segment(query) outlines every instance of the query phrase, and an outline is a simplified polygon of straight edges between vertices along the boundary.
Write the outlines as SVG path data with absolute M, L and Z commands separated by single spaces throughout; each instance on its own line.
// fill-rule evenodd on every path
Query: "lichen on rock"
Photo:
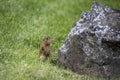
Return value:
M 70 69 L 75 72 L 79 74 L 83 74 L 99 76 L 104 76 L 119 77 L 120 75 L 120 10 L 118 10 L 112 9 L 106 6 L 101 5 L 95 2 L 92 5 L 91 11 L 89 12 L 84 12 L 82 13 L 79 21 L 75 23 L 75 24 L 72 28 L 68 36 L 63 45 L 59 48 L 58 55 L 58 59 L 61 65 Z

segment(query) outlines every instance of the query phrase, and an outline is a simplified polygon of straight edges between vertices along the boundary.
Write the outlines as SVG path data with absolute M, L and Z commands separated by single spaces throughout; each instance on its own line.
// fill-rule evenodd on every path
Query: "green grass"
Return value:
M 85 11 L 90 10 L 91 3 L 95 0 L 0 0 L 0 80 L 98 80 L 98 79 L 99 78 L 84 76 L 82 75 L 78 75 L 74 73 L 69 70 L 65 70 L 58 65 L 57 60 L 57 54 L 58 48 L 62 45 L 70 30 L 73 23 L 79 20 L 80 15 L 82 11 Z M 41 41 L 44 36 L 48 36 L 53 37 L 54 41 L 52 44 L 52 59 L 54 60 L 54 64 L 50 63 L 49 61 L 45 62 L 40 62 L 38 59 L 38 54 L 40 46 Z M 118 0 L 98 0 L 99 2 L 109 6 L 113 8 L 120 9 L 120 1 Z M 102 78 L 99 80 L 103 80 Z

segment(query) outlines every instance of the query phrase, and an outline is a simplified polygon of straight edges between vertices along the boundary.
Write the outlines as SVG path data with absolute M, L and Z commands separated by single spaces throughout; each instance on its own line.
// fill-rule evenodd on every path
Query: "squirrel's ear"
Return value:
M 42 37 L 42 40 L 45 41 L 45 37 Z

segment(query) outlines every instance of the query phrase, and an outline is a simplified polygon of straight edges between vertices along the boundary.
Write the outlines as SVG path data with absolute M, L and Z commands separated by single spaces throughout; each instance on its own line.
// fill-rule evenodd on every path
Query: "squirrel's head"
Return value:
M 54 40 L 50 37 L 47 37 L 43 38 L 43 43 L 46 45 L 50 45 L 50 43 Z

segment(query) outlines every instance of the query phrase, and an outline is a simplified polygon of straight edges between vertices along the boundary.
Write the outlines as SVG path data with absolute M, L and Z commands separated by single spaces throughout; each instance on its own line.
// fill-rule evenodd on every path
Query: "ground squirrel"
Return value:
M 51 57 L 51 52 L 50 45 L 53 40 L 53 39 L 49 37 L 45 37 L 42 42 L 41 48 L 40 49 L 39 56 L 40 60 L 45 61 L 46 59 Z

